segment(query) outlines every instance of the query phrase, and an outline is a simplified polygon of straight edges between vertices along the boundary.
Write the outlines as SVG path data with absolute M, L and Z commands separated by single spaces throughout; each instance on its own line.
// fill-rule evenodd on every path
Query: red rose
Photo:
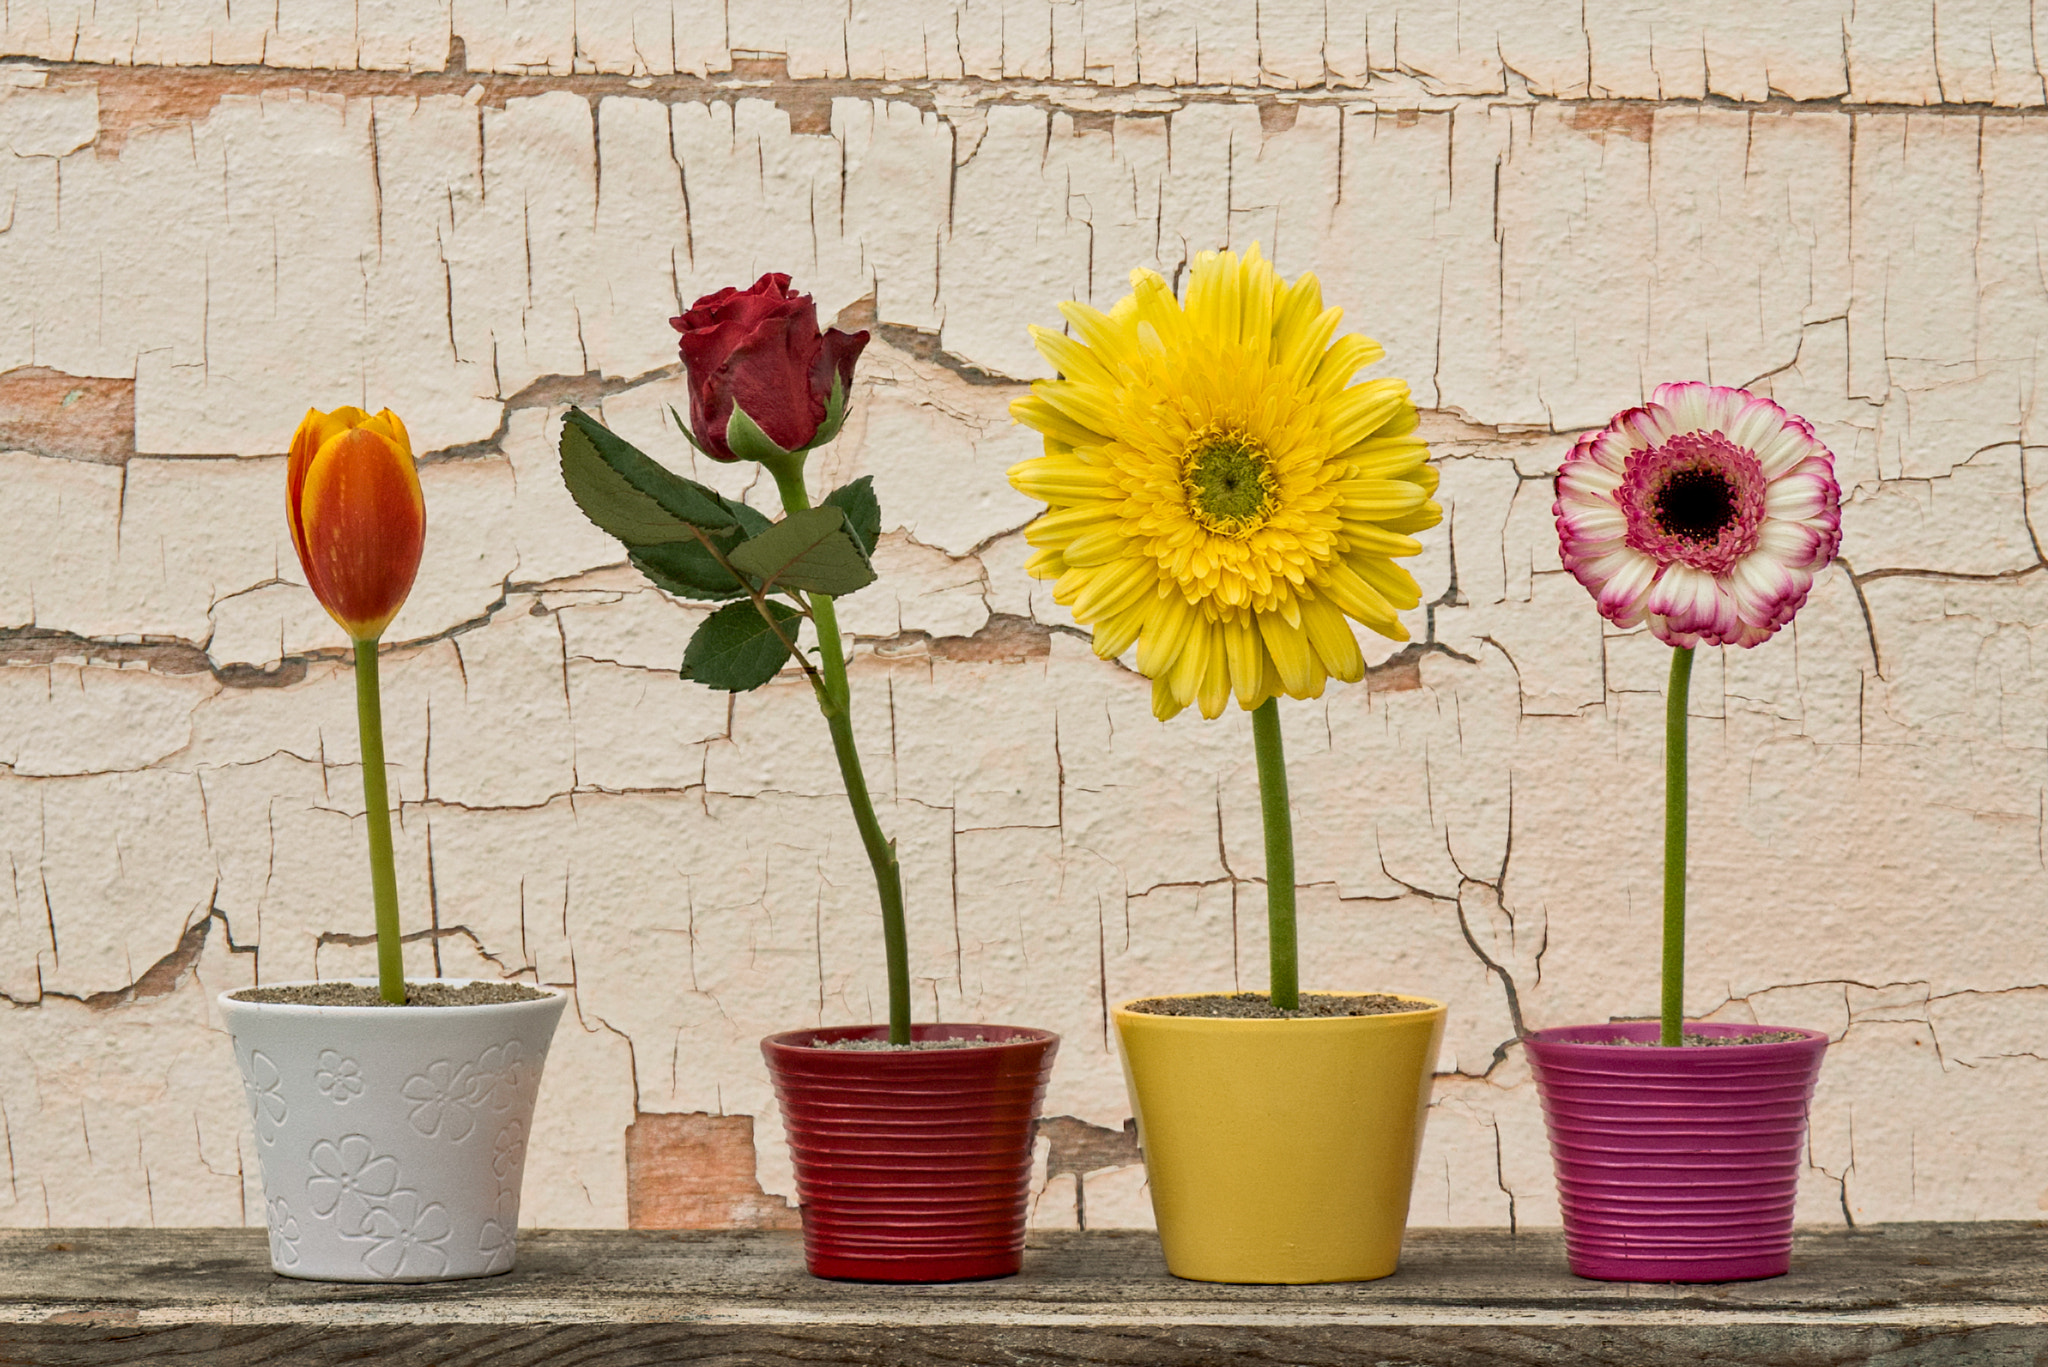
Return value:
M 669 320 L 681 335 L 680 350 L 690 384 L 691 425 L 702 451 L 723 462 L 741 458 L 728 442 L 728 425 L 736 407 L 784 452 L 806 449 L 833 437 L 842 414 L 827 414 L 834 383 L 850 389 L 855 361 L 870 337 L 866 331 L 849 334 L 833 328 L 820 334 L 813 297 L 789 292 L 789 275 L 769 272 L 745 291 L 727 288 L 701 298 L 683 315 Z

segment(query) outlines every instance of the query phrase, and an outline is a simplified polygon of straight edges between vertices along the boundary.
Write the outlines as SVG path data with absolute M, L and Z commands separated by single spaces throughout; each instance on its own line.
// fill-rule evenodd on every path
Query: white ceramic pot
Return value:
M 511 1270 L 528 1133 L 547 1049 L 567 999 L 561 992 L 540 999 L 460 1007 L 335 1007 L 245 1002 L 225 993 L 217 999 L 244 1079 L 261 1168 L 273 1269 L 295 1278 L 353 1282 L 416 1282 L 481 1277 Z

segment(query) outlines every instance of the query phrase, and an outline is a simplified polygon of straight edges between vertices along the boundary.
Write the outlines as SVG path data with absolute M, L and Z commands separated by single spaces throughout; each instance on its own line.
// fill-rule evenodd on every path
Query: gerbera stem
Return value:
M 1667 694 L 1663 960 L 1660 1044 L 1678 1047 L 1683 1041 L 1687 821 L 1687 766 L 1689 689 L 1694 649 L 1679 646 L 1673 650 Z
M 852 813 L 874 873 L 882 913 L 889 1002 L 889 1041 L 899 1045 L 910 1043 L 910 991 L 906 926 L 901 875 L 894 844 L 885 836 L 875 812 L 852 731 L 850 716 L 850 690 L 833 597 L 816 593 L 809 595 L 824 682 L 816 689 L 821 712 L 825 715 Z M 803 483 L 801 460 L 770 463 L 786 514 L 812 506 Z
M 1299 1009 L 1299 979 L 1294 858 L 1290 805 L 1277 697 L 1269 699 L 1251 712 L 1259 778 L 1265 843 L 1270 963 L 1270 1001 L 1280 1010 Z
M 406 994 L 381 714 L 378 640 L 354 640 L 359 729 L 377 942 L 379 991 L 384 1002 L 403 1005 Z

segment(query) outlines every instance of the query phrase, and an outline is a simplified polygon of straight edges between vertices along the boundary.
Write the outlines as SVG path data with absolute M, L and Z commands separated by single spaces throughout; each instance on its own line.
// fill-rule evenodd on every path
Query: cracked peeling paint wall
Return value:
M 281 519 L 282 449 L 307 404 L 393 405 L 422 445 L 431 535 L 416 591 L 393 630 L 385 690 L 411 971 L 524 976 L 574 989 L 536 1121 L 525 1216 L 538 1224 L 787 1224 L 791 1174 L 754 1041 L 771 1030 L 876 1016 L 882 980 L 869 880 L 807 690 L 794 678 L 730 701 L 674 678 L 699 609 L 661 598 L 567 501 L 551 450 L 572 400 L 696 476 L 774 512 L 769 482 L 695 462 L 662 417 L 683 395 L 666 318 L 699 293 L 783 268 L 849 324 L 874 327 L 852 420 L 813 480 L 874 475 L 886 517 L 880 583 L 846 602 L 861 740 L 908 878 L 919 1015 L 1043 1024 L 1066 1036 L 1041 1139 L 1040 1224 L 1148 1222 L 1104 1005 L 1146 991 L 1263 984 L 1262 863 L 1247 726 L 1152 721 L 1144 680 L 1100 660 L 1022 567 L 1028 504 L 1002 478 L 1033 446 L 1005 409 L 1040 367 L 1022 330 L 1068 296 L 1110 302 L 1133 264 L 1177 273 L 1197 249 L 1261 240 L 1288 273 L 1311 268 L 1414 386 L 1444 479 L 1409 648 L 1371 640 L 1369 683 L 1290 707 L 1308 980 L 1442 995 L 1453 1012 L 1413 1214 L 1420 1223 L 1554 1222 L 1557 1205 L 1517 1028 L 1654 1010 L 1663 649 L 1603 626 L 1555 556 L 1548 479 L 1574 435 L 1668 377 L 1755 385 L 1815 421 L 1845 476 L 1844 554 L 1793 627 L 1760 651 L 1702 658 L 1695 686 L 1692 1010 L 1830 1031 L 1800 1214 L 1821 1221 L 2034 1216 L 2048 1201 L 2048 944 L 2048 587 L 2033 501 L 2048 483 L 2048 423 L 2038 411 L 2047 320 L 2048 96 L 2026 7 L 1789 0 L 1722 7 L 1230 0 L 1150 7 L 1077 0 L 893 0 L 822 21 L 788 0 L 476 0 L 399 4 L 26 0 L 0 18 L 0 751 L 0 1222 L 234 1224 L 257 1209 L 241 1097 L 210 994 L 259 980 L 358 973 L 372 963 L 350 678 L 340 635 L 299 583 Z

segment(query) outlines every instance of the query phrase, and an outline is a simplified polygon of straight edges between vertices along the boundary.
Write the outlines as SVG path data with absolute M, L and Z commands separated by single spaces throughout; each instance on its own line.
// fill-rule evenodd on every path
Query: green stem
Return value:
M 1291 816 L 1277 696 L 1266 701 L 1251 713 L 1259 779 L 1265 842 L 1270 962 L 1270 1001 L 1280 1010 L 1299 1009 L 1299 978 L 1294 857 Z
M 889 1039 L 892 1044 L 910 1043 L 910 988 L 906 926 L 901 875 L 894 844 L 885 836 L 874 809 L 851 726 L 849 683 L 833 597 L 812 592 L 808 597 L 818 644 L 823 678 L 815 693 L 828 725 L 850 807 L 874 873 L 882 913 L 889 999 Z M 768 466 L 777 483 L 786 514 L 810 507 L 800 460 Z
M 372 639 L 354 641 L 356 686 L 363 779 L 377 939 L 379 991 L 383 1001 L 404 1005 L 406 993 L 381 716 L 378 641 Z
M 1689 688 L 1694 652 L 1691 648 L 1674 648 L 1667 694 L 1663 960 L 1660 1044 L 1674 1047 L 1682 1045 L 1684 986 L 1686 861 L 1687 841 L 1687 768 Z

